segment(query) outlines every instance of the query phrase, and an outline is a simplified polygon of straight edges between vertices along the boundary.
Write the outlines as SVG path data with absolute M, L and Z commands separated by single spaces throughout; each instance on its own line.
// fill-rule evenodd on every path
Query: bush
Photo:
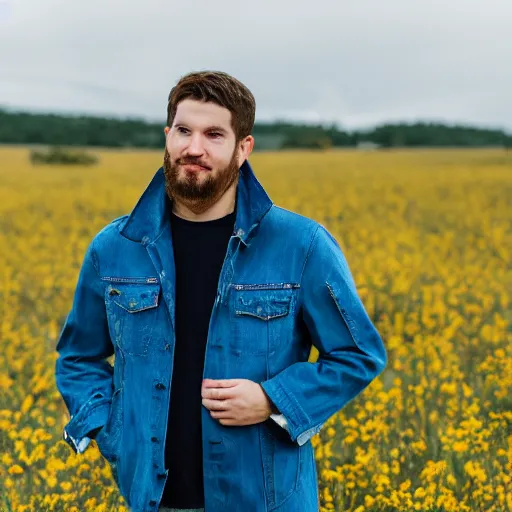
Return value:
M 31 150 L 30 155 L 30 160 L 33 165 L 44 164 L 80 165 L 93 165 L 98 163 L 98 158 L 95 156 L 82 151 L 75 151 L 73 152 L 56 146 L 50 148 L 45 152 L 43 151 Z

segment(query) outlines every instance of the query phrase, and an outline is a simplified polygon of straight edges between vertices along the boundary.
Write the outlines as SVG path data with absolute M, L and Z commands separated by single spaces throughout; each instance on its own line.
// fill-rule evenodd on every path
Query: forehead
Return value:
M 185 99 L 178 104 L 176 113 L 173 124 L 185 124 L 190 127 L 194 128 L 203 129 L 212 126 L 219 126 L 224 128 L 228 131 L 231 131 L 231 112 L 226 108 L 211 102 L 206 102 L 189 99 Z

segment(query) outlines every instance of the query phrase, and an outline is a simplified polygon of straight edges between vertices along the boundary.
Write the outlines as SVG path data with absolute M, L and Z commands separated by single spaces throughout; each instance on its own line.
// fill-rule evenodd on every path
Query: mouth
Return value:
M 209 169 L 205 167 L 195 164 L 185 164 L 181 166 L 184 168 L 184 169 L 196 172 L 203 171 L 209 171 Z

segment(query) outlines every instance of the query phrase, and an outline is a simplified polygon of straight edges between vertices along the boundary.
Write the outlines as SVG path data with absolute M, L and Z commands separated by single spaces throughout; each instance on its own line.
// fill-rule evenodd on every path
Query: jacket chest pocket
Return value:
M 233 299 L 232 332 L 230 343 L 231 347 L 241 355 L 264 355 L 274 353 L 279 347 L 290 339 L 291 334 L 294 303 L 293 288 L 287 287 L 265 289 L 258 285 L 240 285 L 248 288 L 240 288 L 234 287 Z
M 110 282 L 105 291 L 105 299 L 111 338 L 125 355 L 138 356 L 147 356 L 152 340 L 156 338 L 157 317 L 160 293 L 160 283 L 153 281 L 149 278 L 139 280 L 135 278 L 130 282 L 127 277 L 123 282 Z

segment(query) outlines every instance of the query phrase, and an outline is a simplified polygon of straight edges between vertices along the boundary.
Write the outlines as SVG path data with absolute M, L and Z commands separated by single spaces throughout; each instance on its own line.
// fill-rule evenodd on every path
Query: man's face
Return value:
M 187 99 L 179 102 L 173 124 L 167 134 L 163 168 L 166 179 L 166 190 L 172 200 L 178 200 L 196 214 L 203 213 L 219 200 L 229 187 L 237 180 L 240 166 L 245 158 L 243 152 L 239 150 L 234 131 L 231 126 L 231 111 L 213 103 Z

